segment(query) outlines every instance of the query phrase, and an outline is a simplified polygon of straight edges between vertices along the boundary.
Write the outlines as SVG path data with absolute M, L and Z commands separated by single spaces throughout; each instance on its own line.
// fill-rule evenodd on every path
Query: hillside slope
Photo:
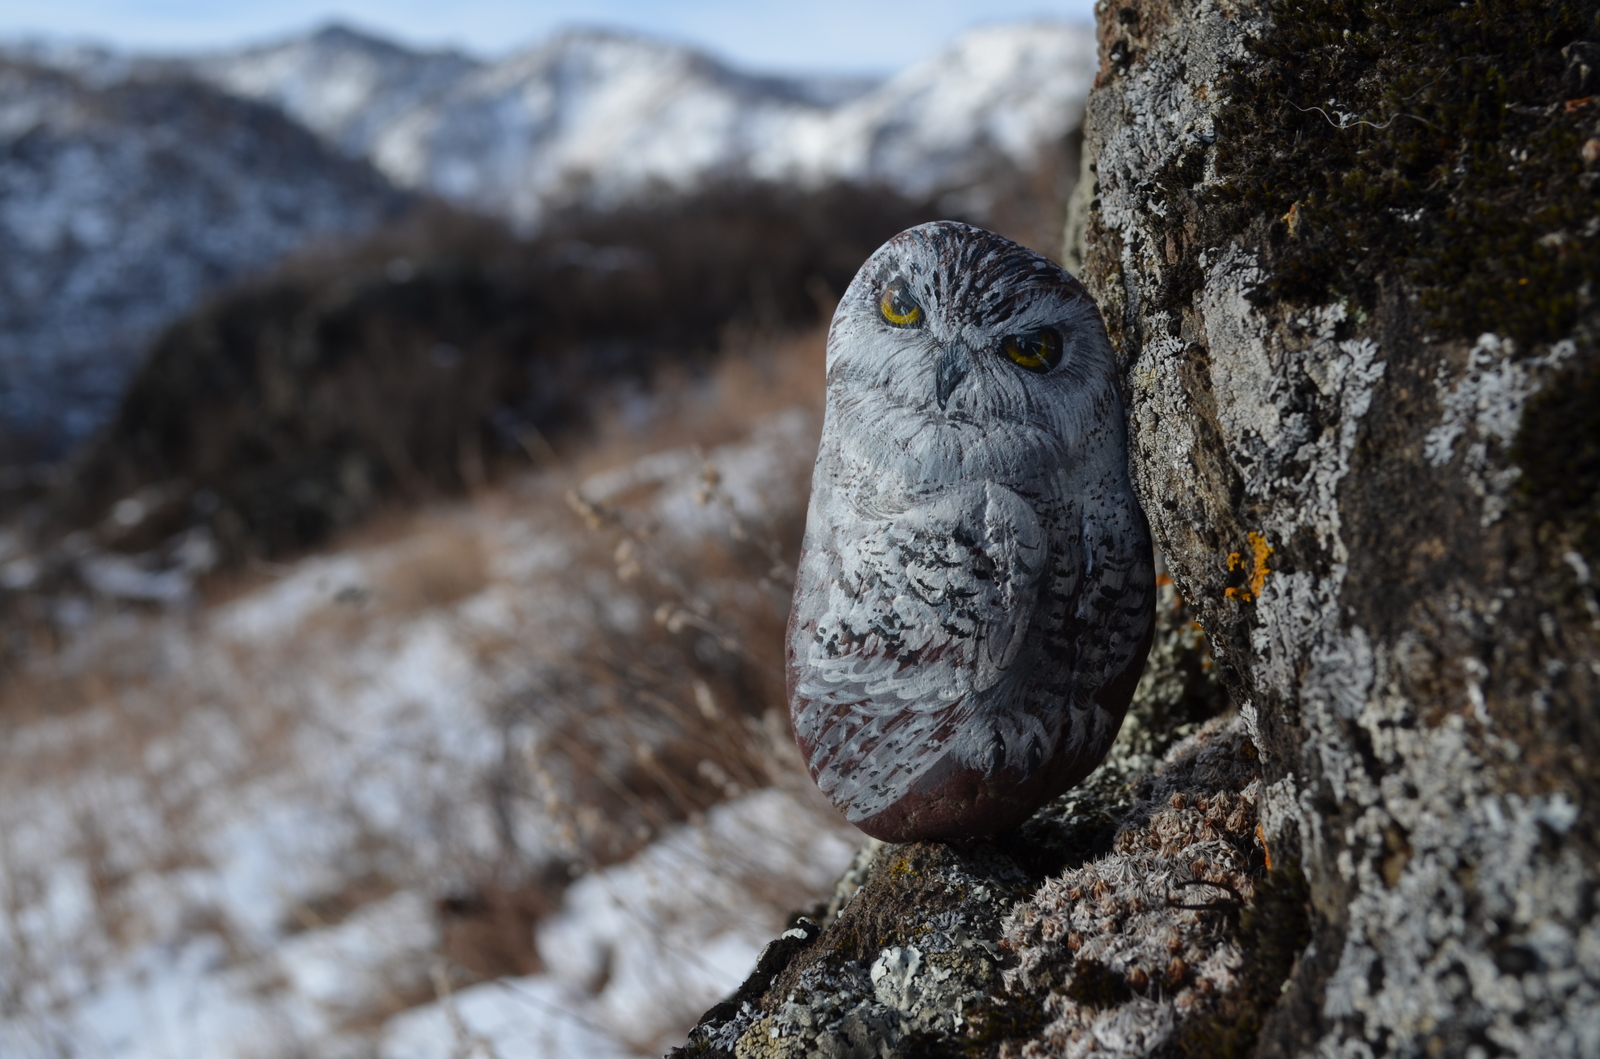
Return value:
M 366 163 L 341 156 L 293 121 L 270 108 L 235 98 L 184 77 L 139 75 L 107 85 L 24 61 L 0 60 L 0 423 L 0 463 L 8 440 L 18 456 L 55 454 L 102 422 L 157 328 L 222 286 L 308 242 L 368 230 L 401 208 L 406 197 Z

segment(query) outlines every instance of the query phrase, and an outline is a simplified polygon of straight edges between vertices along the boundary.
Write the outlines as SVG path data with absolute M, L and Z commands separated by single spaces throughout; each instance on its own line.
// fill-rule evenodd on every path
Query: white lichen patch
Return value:
M 1229 9 L 1234 5 L 1206 0 L 1188 14 L 1181 33 L 1166 33 L 1164 47 L 1153 48 L 1146 59 L 1122 79 L 1116 117 L 1095 112 L 1096 103 L 1111 101 L 1105 94 L 1090 97 L 1091 124 L 1103 133 L 1110 131 L 1098 154 L 1102 220 L 1109 229 L 1130 234 L 1138 229 L 1146 212 L 1163 218 L 1169 207 L 1148 182 L 1128 176 L 1152 173 L 1186 151 L 1204 149 L 1216 141 L 1214 119 L 1223 99 L 1218 83 L 1228 62 L 1246 58 L 1245 40 L 1260 31 L 1261 23 Z
M 918 948 L 894 946 L 884 950 L 869 971 L 876 997 L 881 1004 L 897 1010 L 909 1011 L 915 1003 L 914 980 L 922 965 L 922 954 Z
M 967 1023 L 966 1012 L 991 1000 L 994 961 L 986 952 L 969 948 L 926 954 L 916 946 L 890 946 L 881 951 L 865 975 L 859 967 L 827 968 L 815 965 L 771 1016 L 760 1017 L 753 1009 L 729 1024 L 737 1033 L 722 1032 L 716 1039 L 741 1059 L 795 1059 L 819 1055 L 868 1058 L 896 1053 L 897 1043 L 917 1034 L 951 1037 L 959 1035 Z
M 1467 728 L 1489 723 L 1482 686 L 1489 672 L 1476 658 L 1463 662 L 1463 700 L 1442 726 L 1426 727 L 1397 687 L 1396 646 L 1379 642 L 1342 613 L 1348 573 L 1340 494 L 1359 426 L 1385 368 L 1370 340 L 1335 338 L 1345 310 L 1332 305 L 1268 329 L 1236 293 L 1256 277 L 1246 254 L 1222 255 L 1198 300 L 1208 338 L 1218 415 L 1251 509 L 1260 512 L 1265 538 L 1277 542 L 1315 533 L 1323 563 L 1268 576 L 1256 601 L 1251 632 L 1254 685 L 1270 699 L 1298 704 L 1305 762 L 1315 783 L 1292 793 L 1279 784 L 1264 810 L 1272 840 L 1294 819 L 1310 866 L 1331 865 L 1353 891 L 1339 966 L 1326 988 L 1323 1014 L 1336 1029 L 1325 1039 L 1322 1055 L 1370 1056 L 1377 1041 L 1418 1048 L 1466 1010 L 1484 1038 L 1516 1054 L 1582 1055 L 1600 1048 L 1600 947 L 1577 907 L 1588 884 L 1577 853 L 1541 854 L 1541 835 L 1559 833 L 1571 803 L 1496 797 L 1494 780 Z M 1487 335 L 1475 347 L 1467 376 L 1441 394 L 1445 420 L 1428 435 L 1425 452 L 1432 466 L 1448 464 L 1462 439 L 1466 479 L 1484 500 L 1483 526 L 1501 517 L 1516 470 L 1503 464 L 1527 400 L 1566 349 L 1512 363 L 1509 344 Z M 1346 823 L 1333 827 L 1313 799 L 1320 792 L 1345 810 Z M 1317 385 L 1308 416 L 1304 378 Z
M 1577 351 L 1572 341 L 1557 342 L 1543 355 L 1518 358 L 1513 340 L 1485 332 L 1469 350 L 1466 368 L 1460 377 L 1449 383 L 1447 367 L 1441 363 L 1435 384 L 1442 409 L 1441 421 L 1426 436 L 1423 453 L 1430 464 L 1441 468 L 1456 458 L 1457 441 L 1468 440 L 1462 454 L 1464 475 L 1475 493 L 1484 500 L 1480 524 L 1487 527 L 1503 516 L 1508 506 L 1508 493 L 1522 472 L 1508 461 L 1508 450 L 1520 427 L 1526 403 L 1548 378 L 1551 370 Z
M 1386 370 L 1371 339 L 1335 337 L 1349 316 L 1343 303 L 1319 307 L 1274 328 L 1249 303 L 1246 294 L 1263 280 L 1253 255 L 1232 246 L 1207 268 L 1205 286 L 1196 301 L 1211 351 L 1213 392 L 1225 441 L 1249 495 L 1274 500 L 1263 529 L 1268 540 L 1283 541 L 1309 528 L 1337 564 L 1346 560 L 1339 534 L 1338 486 L 1347 473 L 1359 423 L 1370 406 L 1373 388 Z
M 742 1059 L 797 1059 L 819 1055 L 855 1059 L 901 1054 L 902 1043 L 912 1037 L 959 1038 L 969 1028 L 973 1012 L 992 1008 L 1000 986 L 999 955 L 990 939 L 1008 899 L 997 879 L 941 859 L 936 873 L 947 906 L 942 910 L 920 909 L 899 922 L 899 940 L 857 958 L 831 953 L 805 967 L 780 1000 L 761 1009 L 748 1005 L 719 1025 L 706 1027 L 701 1039 Z M 862 910 L 855 905 L 892 899 L 917 871 L 898 859 L 908 847 L 878 844 L 860 856 L 846 877 L 872 875 L 864 886 L 858 879 L 837 894 L 823 945 Z M 869 907 L 866 917 L 869 929 L 875 913 Z
M 1488 1038 L 1519 1054 L 1589 1054 L 1600 1041 L 1600 956 L 1579 916 L 1525 924 L 1490 913 L 1486 888 L 1496 872 L 1541 909 L 1570 905 L 1585 884 L 1580 861 L 1568 850 L 1553 861 L 1537 852 L 1547 804 L 1523 802 L 1512 815 L 1495 800 L 1488 766 L 1471 748 L 1466 717 L 1481 727 L 1489 722 L 1482 686 L 1488 670 L 1476 658 L 1464 660 L 1464 701 L 1440 728 L 1420 726 L 1414 706 L 1395 690 L 1394 652 L 1341 614 L 1349 560 L 1339 499 L 1357 432 L 1385 368 L 1370 340 L 1334 338 L 1345 309 L 1331 305 L 1269 330 L 1237 292 L 1258 278 L 1246 254 L 1223 254 L 1198 300 L 1208 337 L 1218 413 L 1230 452 L 1268 540 L 1289 540 L 1310 529 L 1323 550 L 1323 567 L 1270 575 L 1257 599 L 1251 636 L 1256 688 L 1300 707 L 1303 761 L 1312 763 L 1317 785 L 1290 799 L 1284 790 L 1265 814 L 1275 839 L 1287 819 L 1296 819 L 1309 864 L 1331 864 L 1355 891 L 1340 965 L 1327 987 L 1324 1014 L 1336 1025 L 1349 1018 L 1365 1028 L 1363 1039 L 1422 1042 L 1469 1007 Z M 1434 467 L 1450 462 L 1457 442 L 1467 438 L 1463 472 L 1484 503 L 1482 525 L 1499 519 L 1517 471 L 1504 463 L 1528 397 L 1570 351 L 1569 343 L 1516 363 L 1509 343 L 1489 334 L 1474 347 L 1466 377 L 1440 394 L 1445 416 L 1425 441 L 1425 456 Z M 1330 834 L 1325 816 L 1311 807 L 1318 788 L 1347 810 L 1352 821 Z M 1313 381 L 1322 397 L 1311 405 L 1319 430 L 1307 430 L 1304 378 Z M 1337 1054 L 1367 1054 L 1341 1030 Z M 1535 932 L 1552 939 L 1548 955 L 1530 939 Z
M 1356 887 L 1339 966 L 1326 988 L 1324 1012 L 1329 1018 L 1384 1028 L 1397 1041 L 1425 1042 L 1435 1028 L 1458 1018 L 1468 996 L 1483 1037 L 1508 1053 L 1522 1055 L 1594 1055 L 1600 1048 L 1600 931 L 1584 919 L 1590 884 L 1580 855 L 1571 845 L 1548 857 L 1539 849 L 1572 829 L 1577 809 L 1562 796 L 1527 798 L 1494 792 L 1491 774 L 1468 748 L 1467 722 L 1455 715 L 1434 732 L 1392 723 L 1405 701 L 1382 695 L 1361 720 L 1388 769 L 1379 788 L 1362 792 L 1373 804 L 1340 838 L 1352 854 L 1343 863 Z

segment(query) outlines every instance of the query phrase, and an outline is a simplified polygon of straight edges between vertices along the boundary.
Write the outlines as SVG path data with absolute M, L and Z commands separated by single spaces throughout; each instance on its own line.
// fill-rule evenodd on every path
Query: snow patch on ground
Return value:
M 300 561 L 216 608 L 98 618 L 35 675 L 39 687 L 63 690 L 62 706 L 13 719 L 0 750 L 0 1056 L 265 1059 L 298 1055 L 415 1057 L 457 1055 L 464 1040 L 489 1039 L 500 1056 L 626 1055 L 668 1044 L 744 976 L 788 912 L 825 894 L 854 851 L 854 834 L 814 804 L 779 790 L 752 790 L 661 836 L 630 859 L 574 881 L 536 934 L 543 974 L 473 985 L 447 958 L 444 901 L 501 873 L 584 860 L 538 798 L 496 799 L 506 760 L 541 753 L 540 734 L 506 727 L 505 696 L 542 672 L 550 686 L 584 640 L 644 627 L 650 618 L 608 572 L 574 567 L 583 527 L 562 505 L 563 483 L 539 479 L 509 496 L 443 512 L 397 540 Z M 797 510 L 816 421 L 798 413 L 777 416 L 749 437 L 658 475 L 641 508 L 675 538 L 729 538 L 737 526 Z M 443 563 L 464 589 L 448 600 L 418 597 L 431 564 Z M 710 479 L 722 490 L 714 502 L 683 504 Z M 652 477 L 646 460 L 620 477 Z
M 487 983 L 464 990 L 448 999 L 423 1006 L 392 1019 L 385 1027 L 379 1054 L 382 1059 L 450 1059 L 463 1054 L 493 1055 L 501 1059 L 625 1059 L 639 1055 L 618 1043 L 613 1036 L 575 1011 L 582 995 L 543 975 Z
M 646 1044 L 658 1039 L 728 994 L 746 977 L 762 947 L 781 929 L 760 894 L 794 886 L 825 893 L 850 862 L 858 844 L 783 792 L 769 789 L 712 809 L 702 825 L 682 828 L 624 864 L 585 877 L 568 890 L 562 912 L 539 926 L 538 947 L 552 974 L 569 982 L 603 982 L 593 1005 L 600 1020 L 625 1039 Z
M 764 945 L 783 927 L 763 893 L 799 885 L 825 893 L 855 855 L 856 843 L 783 791 L 765 790 L 713 809 L 700 824 L 682 826 L 629 861 L 581 879 L 568 891 L 562 910 L 539 927 L 537 943 L 548 973 L 479 986 L 395 1016 L 384 1026 L 383 1059 L 447 1059 L 469 1042 L 486 1041 L 501 1057 L 636 1054 L 658 1047 L 744 981 Z

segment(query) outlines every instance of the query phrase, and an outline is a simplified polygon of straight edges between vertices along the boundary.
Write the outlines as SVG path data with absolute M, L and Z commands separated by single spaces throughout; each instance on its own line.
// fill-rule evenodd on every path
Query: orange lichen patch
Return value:
M 1224 594 L 1226 598 L 1244 601 L 1248 601 L 1251 597 L 1244 589 L 1238 586 L 1229 586 L 1224 588 Z M 1231 575 L 1243 568 L 1241 553 L 1236 551 L 1228 554 L 1227 569 Z
M 1273 551 L 1263 535 L 1252 531 L 1247 536 L 1253 552 L 1253 567 L 1250 577 L 1250 587 L 1253 595 L 1259 595 L 1270 569 L 1266 566 L 1266 559 Z
M 1272 871 L 1273 865 L 1269 845 L 1265 837 L 1264 831 L 1261 825 L 1257 824 L 1255 831 L 1256 837 L 1265 858 L 1265 868 L 1268 872 Z
M 1253 556 L 1248 564 L 1249 571 L 1246 585 L 1227 586 L 1224 590 L 1225 597 L 1241 602 L 1250 602 L 1260 594 L 1267 576 L 1271 571 L 1267 564 L 1267 559 L 1273 551 L 1262 534 L 1252 531 L 1247 536 Z M 1231 552 L 1228 558 L 1228 569 L 1231 575 L 1246 571 L 1247 563 L 1240 552 Z

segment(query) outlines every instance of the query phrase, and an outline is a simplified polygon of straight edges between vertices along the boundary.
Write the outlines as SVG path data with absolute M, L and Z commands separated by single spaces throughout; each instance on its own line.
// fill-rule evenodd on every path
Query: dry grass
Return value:
M 820 416 L 824 393 L 826 327 L 777 338 L 744 328 L 727 328 L 723 337 L 724 357 L 709 372 L 693 372 L 680 368 L 663 368 L 657 384 L 647 394 L 640 390 L 611 400 L 598 410 L 593 434 L 562 452 L 563 464 L 571 469 L 573 483 L 655 452 L 686 447 L 710 448 L 739 440 L 777 413 L 798 408 Z M 835 304 L 829 293 L 818 290 L 819 312 L 830 318 Z
M 698 467 L 695 500 L 720 531 L 685 541 L 660 524 L 655 502 L 670 483 L 646 480 L 600 500 L 580 481 L 566 499 L 589 532 L 576 567 L 589 576 L 604 570 L 612 590 L 624 594 L 647 619 L 625 634 L 594 638 L 570 658 L 566 685 L 538 680 L 509 705 L 514 712 L 537 718 L 544 732 L 513 785 L 565 820 L 589 867 L 624 858 L 673 822 L 696 819 L 709 805 L 765 786 L 782 786 L 814 796 L 789 739 L 783 674 L 783 641 L 815 436 L 786 454 L 789 483 L 752 519 L 729 492 L 710 452 L 785 410 L 803 409 L 820 425 L 824 334 L 819 330 L 775 346 L 756 343 L 723 363 L 710 378 L 677 380 L 661 394 L 655 420 L 644 428 L 625 429 L 614 412 L 605 444 L 585 454 L 579 469 L 600 472 L 661 451 L 685 452 Z
M 376 589 L 381 607 L 390 612 L 411 613 L 448 607 L 482 590 L 489 582 L 487 556 L 479 534 L 460 524 L 443 526 L 423 536 L 395 557 Z
M 529 975 L 544 969 L 534 942 L 534 928 L 538 921 L 559 907 L 560 895 L 571 876 L 564 865 L 555 865 L 512 888 L 492 882 L 440 899 L 439 910 L 443 926 L 441 957 L 461 972 L 457 977 L 467 980 L 487 980 L 503 976 Z
M 151 889 L 213 866 L 218 815 L 255 790 L 297 789 L 314 802 L 343 843 L 306 868 L 325 880 L 286 906 L 279 929 L 287 936 L 328 929 L 403 889 L 435 895 L 440 957 L 454 984 L 540 970 L 533 926 L 556 907 L 572 875 L 626 858 L 673 824 L 696 820 L 715 803 L 769 786 L 784 787 L 830 815 L 806 777 L 788 734 L 782 675 L 783 636 L 821 400 L 823 331 L 777 341 L 730 334 L 731 353 L 711 373 L 678 375 L 632 404 L 618 401 L 586 442 L 569 441 L 546 469 L 452 505 L 389 512 L 292 568 L 267 564 L 215 578 L 192 613 L 100 614 L 79 637 L 0 681 L 0 713 L 20 736 L 0 751 L 0 882 L 0 1013 L 71 1004 L 71 987 L 51 991 L 66 953 L 89 981 L 131 947 L 168 935 Z M 379 695 L 385 673 L 352 662 L 395 650 L 418 629 L 436 628 L 469 662 L 458 696 L 463 724 L 487 725 L 499 742 L 498 758 L 477 772 L 440 764 L 430 744 L 366 745 L 393 736 L 345 725 L 344 706 Z M 361 771 L 414 761 L 407 826 L 386 825 L 324 770 L 328 753 L 356 758 Z M 218 620 L 298 579 L 322 594 L 293 624 L 261 639 L 224 634 Z M 47 899 L 61 862 L 81 866 L 92 911 L 47 943 L 27 925 Z M 184 911 L 181 932 L 220 938 L 230 964 L 246 965 L 265 955 L 222 907 L 197 899 Z M 586 500 L 585 483 L 666 451 L 689 473 L 640 479 L 624 491 Z M 780 911 L 812 899 L 732 857 L 723 868 Z M 753 494 L 722 445 L 766 445 L 773 478 Z M 560 558 L 531 576 L 506 573 L 526 539 L 560 542 Z M 663 514 L 666 500 L 691 494 L 700 529 L 686 531 Z M 377 1020 L 425 997 L 402 990 L 349 1018 Z M 566 843 L 558 850 L 528 844 L 529 821 L 555 821 Z M 59 864 L 39 863 L 36 828 L 58 827 Z M 759 439 L 779 415 L 795 410 L 811 429 Z M 28 797 L 58 798 L 51 823 L 28 818 Z M 469 837 L 478 819 L 492 822 L 488 844 Z M 493 621 L 473 617 L 474 608 L 506 615 Z

